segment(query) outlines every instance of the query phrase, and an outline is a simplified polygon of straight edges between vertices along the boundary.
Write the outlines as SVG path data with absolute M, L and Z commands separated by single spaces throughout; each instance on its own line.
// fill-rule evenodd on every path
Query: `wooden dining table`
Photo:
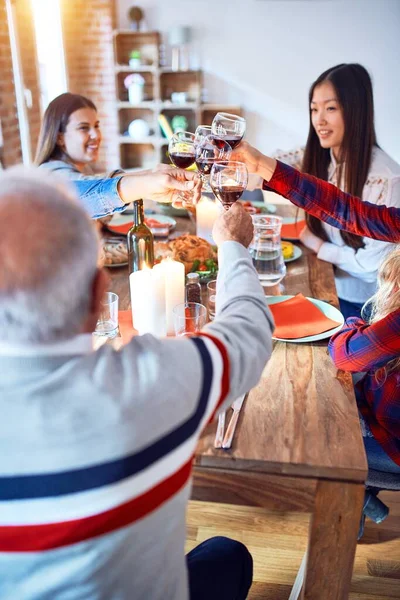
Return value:
M 328 339 L 311 343 L 287 343 L 275 340 L 272 354 L 257 386 L 250 391 L 243 406 L 231 450 L 214 449 L 216 423 L 210 424 L 203 433 L 195 454 L 192 498 L 198 500 L 306 512 L 311 513 L 308 544 L 302 581 L 292 593 L 291 600 L 298 597 L 308 600 L 345 600 L 349 594 L 367 471 L 367 466 L 351 375 L 336 369 L 328 354 L 327 345 Z M 264 289 L 267 294 L 303 294 L 338 306 L 332 265 L 319 259 L 304 247 L 302 256 L 287 265 L 287 273 L 281 285 Z M 128 268 L 110 269 L 110 289 L 120 296 L 120 311 L 130 308 Z M 194 225 L 186 218 L 177 218 L 177 232 L 194 232 Z M 277 207 L 280 214 L 293 215 L 293 207 Z

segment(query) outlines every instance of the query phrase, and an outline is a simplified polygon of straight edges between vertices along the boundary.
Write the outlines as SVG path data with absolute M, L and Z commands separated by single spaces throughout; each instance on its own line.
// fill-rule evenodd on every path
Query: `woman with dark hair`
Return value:
M 35 164 L 50 171 L 58 173 L 70 179 L 76 180 L 89 179 L 98 179 L 102 177 L 112 177 L 123 171 L 114 171 L 108 175 L 95 175 L 91 167 L 97 161 L 102 138 L 99 119 L 96 106 L 91 100 L 78 94 L 64 93 L 52 100 L 45 112 L 42 124 L 35 160 Z
M 400 207 L 400 190 L 393 186 L 394 179 L 400 175 L 400 166 L 378 146 L 375 133 L 372 83 L 367 70 L 359 64 L 340 64 L 322 73 L 312 85 L 309 92 L 310 128 L 305 150 L 275 154 L 276 158 L 307 173 L 332 183 L 347 193 L 372 203 Z M 341 231 L 307 214 L 306 219 L 307 226 L 302 232 L 300 238 L 304 245 L 313 250 L 320 258 L 335 265 L 335 279 L 341 310 L 345 317 L 360 316 L 362 306 L 376 291 L 378 267 L 391 246 L 382 242 L 367 240 L 354 234 Z

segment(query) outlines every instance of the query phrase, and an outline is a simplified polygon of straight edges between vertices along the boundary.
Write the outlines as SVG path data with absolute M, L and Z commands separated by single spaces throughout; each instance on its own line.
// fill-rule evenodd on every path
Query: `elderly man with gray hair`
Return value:
M 215 320 L 196 337 L 180 339 L 158 339 L 149 335 L 136 337 L 119 352 L 106 345 L 93 352 L 91 334 L 94 329 L 108 278 L 97 266 L 99 249 L 96 232 L 87 214 L 63 184 L 33 172 L 12 169 L 0 175 L 0 253 L 2 264 L 0 284 L 0 597 L 4 600 L 86 599 L 95 600 L 130 600 L 245 599 L 252 580 L 252 559 L 244 545 L 226 538 L 214 538 L 198 546 L 185 558 L 185 510 L 190 495 L 192 459 L 201 430 L 213 415 L 256 384 L 271 353 L 272 318 L 265 304 L 264 295 L 246 248 L 252 237 L 251 219 L 238 204 L 218 218 L 213 234 L 219 248 L 218 308 Z

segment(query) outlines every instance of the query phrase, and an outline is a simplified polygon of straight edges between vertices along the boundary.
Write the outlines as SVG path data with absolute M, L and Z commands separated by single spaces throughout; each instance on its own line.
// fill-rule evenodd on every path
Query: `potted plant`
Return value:
M 138 50 L 132 50 L 129 57 L 129 66 L 136 68 L 141 66 L 141 52 Z

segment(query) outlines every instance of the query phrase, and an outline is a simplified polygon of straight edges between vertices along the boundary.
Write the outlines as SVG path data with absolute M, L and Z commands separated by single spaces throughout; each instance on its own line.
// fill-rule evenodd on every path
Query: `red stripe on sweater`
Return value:
M 177 493 L 187 482 L 191 475 L 192 463 L 192 458 L 171 476 L 144 494 L 114 508 L 96 515 L 80 519 L 49 524 L 10 526 L 0 526 L 0 552 L 37 552 L 56 548 L 88 540 L 98 536 L 106 534 L 127 526 L 147 516 Z
M 228 354 L 226 349 L 223 343 L 217 338 L 207 333 L 203 333 L 198 334 L 202 337 L 205 337 L 211 340 L 215 344 L 219 351 L 221 355 L 223 363 L 222 377 L 221 382 L 221 393 L 218 402 L 214 411 L 210 419 L 212 422 L 216 413 L 223 402 L 226 398 L 229 392 L 230 386 L 230 364 Z

